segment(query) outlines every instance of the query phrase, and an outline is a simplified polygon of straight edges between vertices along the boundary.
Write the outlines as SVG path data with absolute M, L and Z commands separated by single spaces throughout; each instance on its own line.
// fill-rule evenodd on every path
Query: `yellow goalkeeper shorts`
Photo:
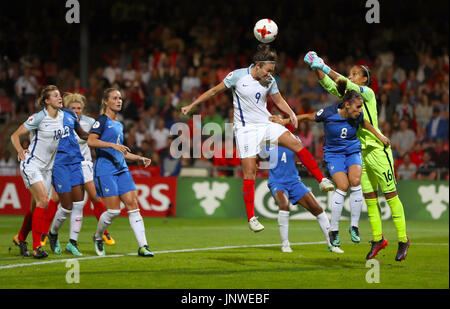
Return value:
M 379 147 L 374 147 L 368 146 L 367 148 L 362 150 L 363 164 L 361 182 L 363 193 L 369 193 L 378 191 L 378 184 L 384 194 L 396 191 L 396 182 L 394 170 L 394 162 L 391 148 L 387 147 L 383 148 Z

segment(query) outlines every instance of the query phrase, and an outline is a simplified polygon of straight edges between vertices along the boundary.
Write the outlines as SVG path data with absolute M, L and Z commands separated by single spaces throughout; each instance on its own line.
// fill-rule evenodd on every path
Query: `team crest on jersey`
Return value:
M 32 116 L 28 118 L 27 123 L 32 124 L 33 120 L 34 122 L 34 117 Z
M 230 72 L 227 76 L 226 78 L 229 79 L 231 79 L 233 75 L 233 72 Z
M 99 128 L 100 124 L 98 121 L 96 121 L 93 126 L 94 129 Z

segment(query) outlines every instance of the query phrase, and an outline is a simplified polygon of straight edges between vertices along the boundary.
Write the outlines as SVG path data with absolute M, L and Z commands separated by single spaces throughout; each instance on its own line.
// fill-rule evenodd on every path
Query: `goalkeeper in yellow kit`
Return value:
M 406 233 L 406 226 L 403 206 L 398 196 L 395 179 L 392 152 L 390 147 L 386 147 L 371 133 L 365 129 L 360 128 L 357 135 L 361 142 L 363 164 L 361 182 L 373 236 L 371 243 L 371 249 L 365 259 L 371 259 L 375 257 L 379 251 L 387 246 L 387 242 L 382 233 L 382 225 L 379 205 L 378 200 L 378 184 L 384 194 L 387 202 L 391 209 L 393 221 L 397 231 L 398 237 L 398 250 L 395 259 L 397 261 L 401 261 L 405 259 L 407 255 L 410 241 Z M 323 61 L 315 52 L 308 52 L 304 59 L 315 71 L 320 83 L 325 90 L 339 98 L 342 98 L 336 88 L 336 81 L 341 78 L 347 80 L 347 90 L 354 90 L 358 92 L 363 99 L 363 106 L 364 118 L 368 120 L 378 132 L 378 116 L 375 93 L 369 88 L 371 79 L 369 70 L 364 66 L 356 65 L 352 67 L 348 79 L 332 70 Z

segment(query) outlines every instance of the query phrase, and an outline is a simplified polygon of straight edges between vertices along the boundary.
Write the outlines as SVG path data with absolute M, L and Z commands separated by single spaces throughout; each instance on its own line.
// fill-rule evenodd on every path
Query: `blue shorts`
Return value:
M 130 191 L 136 190 L 135 184 L 131 174 L 129 171 L 126 171 L 116 175 L 110 175 L 94 176 L 94 182 L 97 193 L 97 196 L 102 197 L 120 196 Z
M 268 184 L 269 189 L 270 189 L 273 196 L 275 196 L 278 191 L 283 191 L 287 195 L 289 199 L 292 204 L 297 204 L 302 197 L 310 191 L 301 181 L 297 181 L 299 182 L 286 183 L 288 184 L 274 183 L 272 182 Z
M 65 193 L 72 192 L 72 187 L 84 184 L 84 179 L 81 162 L 73 164 L 61 165 L 54 165 L 52 173 L 52 183 L 57 193 Z
M 363 166 L 362 160 L 362 156 L 361 152 L 356 152 L 351 154 L 345 155 L 347 154 L 329 154 L 331 153 L 326 154 L 324 160 L 327 164 L 328 169 L 331 176 L 337 172 L 343 172 L 348 174 L 348 170 L 350 166 L 354 165 L 358 165 Z

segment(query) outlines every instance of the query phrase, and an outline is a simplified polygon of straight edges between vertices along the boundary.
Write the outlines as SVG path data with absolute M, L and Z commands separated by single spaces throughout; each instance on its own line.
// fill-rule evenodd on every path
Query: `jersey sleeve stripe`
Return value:
M 233 93 L 235 94 L 237 101 L 240 114 L 241 120 L 244 127 L 245 125 L 245 123 L 242 110 L 239 97 L 235 91 L 233 89 Z

